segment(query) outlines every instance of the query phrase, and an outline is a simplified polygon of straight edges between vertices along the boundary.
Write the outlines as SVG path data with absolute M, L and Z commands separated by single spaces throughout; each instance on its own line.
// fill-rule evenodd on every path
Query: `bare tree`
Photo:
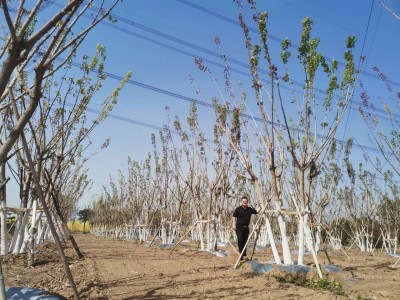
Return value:
M 7 32 L 0 50 L 0 58 L 2 62 L 0 73 L 0 111 L 7 120 L 8 128 L 2 128 L 2 139 L 0 145 L 0 166 L 4 165 L 9 158 L 9 152 L 21 136 L 24 150 L 36 190 L 49 222 L 51 218 L 40 183 L 40 178 L 37 174 L 27 141 L 22 132 L 31 119 L 38 107 L 42 98 L 44 79 L 58 71 L 64 65 L 71 60 L 89 32 L 102 20 L 108 16 L 119 0 L 111 1 L 108 7 L 104 6 L 104 1 L 100 2 L 100 6 L 89 22 L 83 22 L 83 17 L 94 4 L 94 1 L 70 0 L 49 18 L 41 12 L 48 5 L 47 1 L 38 0 L 34 3 L 20 2 L 18 8 L 12 7 L 13 3 L 2 0 L 1 6 L 7 27 Z M 61 255 L 67 275 L 70 280 L 75 299 L 79 299 L 79 297 L 61 246 L 57 240 L 55 228 L 49 223 Z M 32 66 L 34 70 L 34 75 L 29 70 Z M 13 20 L 10 12 L 15 13 Z

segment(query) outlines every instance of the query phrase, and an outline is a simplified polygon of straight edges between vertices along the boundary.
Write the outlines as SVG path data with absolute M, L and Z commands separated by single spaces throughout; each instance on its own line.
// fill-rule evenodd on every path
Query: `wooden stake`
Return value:
M 325 247 L 323 250 L 327 258 L 329 265 L 332 265 L 332 263 L 329 256 L 327 252 L 327 250 Z
M 322 272 L 320 268 L 320 264 L 319 264 L 317 255 L 315 251 L 311 236 L 310 228 L 307 227 L 307 224 L 303 224 L 304 229 L 306 234 L 306 243 L 308 243 L 308 248 L 312 250 L 311 251 L 318 274 L 321 279 L 323 278 Z M 296 202 L 293 194 L 291 193 L 290 193 L 294 204 L 298 213 L 300 223 L 301 222 L 303 222 L 303 219 L 301 217 L 301 213 Z
M 340 249 L 345 255 L 346 255 L 349 260 L 350 260 L 350 259 L 349 255 L 345 252 L 341 244 Z M 329 236 L 333 238 L 334 237 L 330 234 L 328 230 L 326 230 L 326 232 Z M 321 226 L 323 226 L 322 223 Z
M 157 230 L 149 246 L 150 247 L 152 247 L 152 245 L 157 236 L 158 232 L 160 232 L 161 226 L 162 228 L 162 222 L 161 224 Z
M 239 251 L 238 251 L 230 241 L 230 238 L 234 236 L 232 234 L 229 238 L 228 242 L 231 246 L 237 255 L 240 255 Z
M 198 224 L 201 219 L 205 214 L 204 212 L 200 217 L 187 231 L 181 238 L 174 246 L 170 251 L 168 254 L 169 256 L 172 252 L 179 244 L 188 233 Z
M 400 256 L 399 259 L 396 261 L 392 267 L 393 268 L 395 268 L 397 264 L 400 260 Z
M 189 229 L 180 239 L 174 246 L 170 251 L 168 254 L 169 256 L 172 252 L 179 244 L 188 233 L 196 226 L 198 222 L 196 221 Z

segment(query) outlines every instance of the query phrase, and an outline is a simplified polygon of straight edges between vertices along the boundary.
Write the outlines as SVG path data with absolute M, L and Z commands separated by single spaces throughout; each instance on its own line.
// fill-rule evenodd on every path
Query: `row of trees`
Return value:
M 240 13 L 239 20 L 242 27 L 249 56 L 252 93 L 251 97 L 242 83 L 242 92 L 238 95 L 233 85 L 225 55 L 221 55 L 225 65 L 223 87 L 219 85 L 211 70 L 198 57 L 195 64 L 215 82 L 220 96 L 213 98 L 211 107 L 214 118 L 213 141 L 207 140 L 198 117 L 198 101 L 193 101 L 185 124 L 177 117 L 171 122 L 167 112 L 168 123 L 158 137 L 152 136 L 153 151 L 144 162 L 128 161 L 127 173 L 121 173 L 92 205 L 92 226 L 96 233 L 114 237 L 137 238 L 160 235 L 164 243 L 190 233 L 193 239 L 199 239 L 202 249 L 215 250 L 218 241 L 229 242 L 231 213 L 241 195 L 246 194 L 253 200 L 253 204 L 262 206 L 264 212 L 256 222 L 255 236 L 266 236 L 276 263 L 293 264 L 292 250 L 295 243 L 298 250 L 297 263 L 303 264 L 305 250 L 313 252 L 317 268 L 319 265 L 315 254 L 323 241 L 340 247 L 344 237 L 364 251 L 373 251 L 379 238 L 388 251 L 393 251 L 398 237 L 399 213 L 399 200 L 395 174 L 376 165 L 375 174 L 367 167 L 371 158 L 355 163 L 351 156 L 353 143 L 351 139 L 345 144 L 335 140 L 336 133 L 353 96 L 357 74 L 353 55 L 356 39 L 352 35 L 345 41 L 344 65 L 335 60 L 329 61 L 318 51 L 319 39 L 311 36 L 312 20 L 305 18 L 296 57 L 304 82 L 301 98 L 281 88 L 286 84 L 294 90 L 294 82 L 287 71 L 297 64 L 292 58 L 292 43 L 287 39 L 282 42 L 281 61 L 275 64 L 268 45 L 267 13 L 255 13 L 254 18 L 257 22 L 260 34 L 257 44 Z M 316 85 L 326 85 L 323 100 L 318 95 Z M 397 148 L 397 141 L 391 140 L 385 144 Z M 366 118 L 373 117 L 371 110 L 362 115 Z M 368 109 L 367 100 L 361 110 Z M 346 226 L 342 221 L 351 217 Z M 383 173 L 383 183 L 377 175 Z M 379 232 L 374 241 L 374 232 Z M 148 233 L 143 236 L 144 227 Z M 219 40 L 215 39 L 218 48 Z
M 143 163 L 128 159 L 126 170 L 121 170 L 119 176 L 110 183 L 111 188 L 107 188 L 93 204 L 90 209 L 90 223 L 96 233 L 107 237 L 139 239 L 145 241 L 150 237 L 159 236 L 163 243 L 177 242 L 180 236 L 190 231 L 190 237 L 200 240 L 201 249 L 215 250 L 218 242 L 228 243 L 233 236 L 230 228 L 232 212 L 239 203 L 241 195 L 249 195 L 254 205 L 258 205 L 255 185 L 249 180 L 237 175 L 245 171 L 236 159 L 232 159 L 231 168 L 219 173 L 217 167 L 225 165 L 224 157 L 205 155 L 207 145 L 198 141 L 194 143 L 188 140 L 187 151 L 171 143 L 163 144 L 162 151 L 158 152 L 156 144 L 152 154 Z M 361 251 L 372 251 L 378 246 L 384 246 L 389 253 L 395 251 L 393 243 L 398 236 L 398 228 L 400 220 L 399 190 L 393 183 L 393 174 L 387 171 L 384 178 L 372 173 L 361 163 L 354 167 L 345 156 L 340 162 L 337 158 L 338 150 L 332 151 L 323 164 L 318 179 L 321 189 L 313 194 L 313 200 L 310 204 L 310 230 L 316 250 L 319 250 L 323 243 L 333 246 L 356 245 Z M 288 196 L 282 200 L 282 207 L 276 209 L 272 202 L 268 203 L 266 209 L 270 224 L 263 222 L 259 236 L 275 236 L 280 246 L 282 240 L 278 217 L 278 210 L 285 222 L 285 233 L 289 244 L 299 244 L 298 224 L 299 220 L 296 206 Z M 264 167 L 260 161 L 255 161 L 253 167 L 260 183 L 263 195 L 268 195 L 269 184 L 265 177 L 261 177 L 260 172 Z M 190 155 L 191 166 L 182 165 L 186 155 Z M 165 141 L 168 134 L 160 131 L 160 139 Z M 209 185 L 214 179 L 216 185 Z M 291 185 L 288 178 L 287 189 Z M 155 163 L 158 158 L 161 164 Z M 226 150 L 223 155 L 229 155 Z M 261 245 L 266 242 L 259 241 Z
M 215 250 L 218 242 L 229 242 L 232 233 L 229 226 L 232 211 L 241 195 L 249 194 L 254 204 L 262 205 L 264 212 L 257 220 L 255 235 L 261 243 L 271 245 L 276 263 L 292 264 L 292 243 L 297 245 L 299 252 L 297 263 L 302 264 L 305 250 L 315 252 L 323 241 L 341 241 L 346 236 L 363 250 L 373 250 L 376 241 L 370 239 L 376 229 L 387 250 L 395 251 L 399 218 L 397 185 L 399 133 L 396 114 L 385 104 L 392 128 L 389 135 L 385 135 L 385 128 L 377 126 L 369 128 L 392 169 L 392 173 L 375 164 L 384 177 L 385 186 L 379 185 L 377 177 L 362 164 L 354 168 L 351 157 L 351 140 L 346 147 L 336 143 L 334 137 L 352 97 L 357 75 L 352 52 L 356 39 L 350 36 L 346 41 L 343 67 L 335 60 L 328 62 L 318 50 L 319 39 L 311 37 L 312 20 L 304 19 L 297 56 L 303 75 L 304 84 L 302 97 L 285 93 L 281 85 L 294 86 L 290 74 L 278 70 L 288 70 L 296 64 L 292 57 L 290 40 L 282 43 L 281 61 L 275 64 L 269 49 L 266 13 L 254 14 L 261 35 L 255 44 L 242 14 L 238 15 L 249 56 L 252 96 L 244 89 L 240 94 L 236 93 L 224 54 L 224 86 L 216 85 L 221 94 L 212 101 L 214 120 L 214 141 L 207 140 L 198 116 L 198 102 L 193 102 L 185 124 L 177 117 L 157 136 L 152 136 L 153 151 L 144 162 L 129 160 L 127 174 L 122 172 L 93 204 L 91 218 L 94 233 L 145 240 L 152 236 L 160 236 L 164 243 L 171 243 L 188 234 L 199 242 L 202 249 Z M 87 108 L 105 80 L 104 68 L 105 50 L 100 45 L 92 57 L 79 54 L 77 50 L 93 27 L 106 18 L 119 1 L 92 1 L 70 0 L 51 17 L 45 12 L 51 1 L 38 0 L 30 6 L 22 0 L 17 8 L 13 2 L 1 0 L 5 24 L 0 55 L 2 63 L 0 74 L 0 219 L 1 226 L 0 249 L 2 254 L 27 248 L 27 242 L 33 247 L 41 214 L 45 215 L 50 231 L 58 246 L 75 298 L 79 298 L 58 237 L 60 233 L 66 236 L 65 221 L 73 210 L 83 192 L 91 183 L 84 170 L 85 150 L 90 146 L 89 135 L 115 105 L 120 91 L 130 74 L 121 83 L 101 105 L 100 113 L 91 120 L 86 113 Z M 10 249 L 8 243 L 6 228 L 8 171 L 14 176 L 20 188 L 21 204 Z M 364 92 L 361 113 L 365 120 L 380 123 L 371 112 L 368 94 Z M 217 83 L 210 69 L 198 57 L 195 64 Z M 316 86 L 326 84 L 326 93 L 322 101 L 317 95 Z M 73 67 L 81 56 L 82 61 L 78 72 Z M 351 216 L 351 224 L 340 221 Z M 345 148 L 343 160 L 337 159 Z M 398 94 L 390 100 L 399 101 Z M 384 84 L 387 79 L 380 74 Z

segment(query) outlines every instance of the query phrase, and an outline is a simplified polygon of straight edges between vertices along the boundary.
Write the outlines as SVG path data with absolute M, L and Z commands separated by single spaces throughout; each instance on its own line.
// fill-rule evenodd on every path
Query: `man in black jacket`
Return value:
M 241 202 L 242 205 L 236 208 L 233 214 L 232 223 L 233 230 L 236 231 L 237 238 L 239 251 L 241 254 L 244 249 L 243 254 L 240 259 L 243 260 L 246 255 L 246 251 L 245 246 L 247 242 L 249 234 L 249 227 L 251 216 L 258 213 L 260 209 L 257 210 L 253 208 L 248 206 L 248 197 L 242 197 Z

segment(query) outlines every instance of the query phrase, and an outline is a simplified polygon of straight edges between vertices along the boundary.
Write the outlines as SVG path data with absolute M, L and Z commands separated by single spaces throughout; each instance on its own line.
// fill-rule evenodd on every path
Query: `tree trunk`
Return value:
M 316 268 L 320 278 L 322 279 L 323 277 L 320 267 L 319 260 L 318 262 L 318 257 L 314 248 L 314 243 L 313 245 L 312 239 L 310 227 L 306 224 L 304 224 L 305 229 L 307 246 L 310 250 L 312 254 L 314 262 Z
M 62 215 L 60 206 L 56 198 L 54 193 L 52 193 L 53 195 L 53 204 L 56 210 L 57 214 L 60 219 L 62 223 L 62 230 L 64 234 L 70 241 L 73 246 L 74 249 L 77 254 L 78 258 L 81 259 L 83 258 L 83 255 L 80 250 L 74 238 L 68 228 L 67 224 Z M 87 222 L 84 222 L 83 233 L 85 233 L 85 223 Z
M 0 210 L 1 226 L 1 245 L 0 243 L 1 251 L 0 255 L 4 255 L 8 252 L 7 237 L 7 213 L 4 209 L 6 206 L 6 184 L 8 180 L 6 178 L 6 167 L 5 163 L 1 163 L 0 166 L 0 204 L 1 212 Z M 0 256 L 0 300 L 6 300 L 5 285 L 3 273 L 2 266 L 2 260 Z
M 0 255 L 4 255 L 7 254 L 8 250 L 8 240 L 7 235 L 8 237 L 7 228 L 7 212 L 5 211 L 6 203 L 6 184 L 8 180 L 6 177 L 6 164 L 1 162 L 0 167 L 0 224 L 1 228 L 0 237 L 1 235 L 0 242 Z
M 278 252 L 275 242 L 273 233 L 269 218 L 266 216 L 265 218 L 266 228 L 269 238 L 272 252 L 273 252 L 274 259 L 276 264 L 281 265 L 282 263 L 281 259 Z
M 278 216 L 278 222 L 281 234 L 282 247 L 284 263 L 285 265 L 289 265 L 293 264 L 290 251 L 289 242 L 288 238 L 287 237 L 286 224 L 282 215 L 280 213 Z
M 9 250 L 13 252 L 11 253 L 20 253 L 20 250 L 22 246 L 22 244 L 24 240 L 25 234 L 27 230 L 27 225 L 28 221 L 29 213 L 28 211 L 25 211 L 22 217 L 18 227 L 18 231 L 17 228 L 14 232 L 14 235 L 12 244 L 15 245 Z
M 36 219 L 37 201 L 33 199 L 33 203 L 32 222 L 30 230 L 30 233 L 28 241 L 29 245 L 29 249 L 28 258 L 27 267 L 30 268 L 34 266 L 34 249 L 36 230 Z
M 2 267 L 2 259 L 0 256 L 0 300 L 6 300 L 6 296 L 5 287 L 4 279 Z
M 302 213 L 299 217 L 298 230 L 298 265 L 304 265 L 305 243 L 305 224 L 307 224 L 307 215 L 302 215 Z

